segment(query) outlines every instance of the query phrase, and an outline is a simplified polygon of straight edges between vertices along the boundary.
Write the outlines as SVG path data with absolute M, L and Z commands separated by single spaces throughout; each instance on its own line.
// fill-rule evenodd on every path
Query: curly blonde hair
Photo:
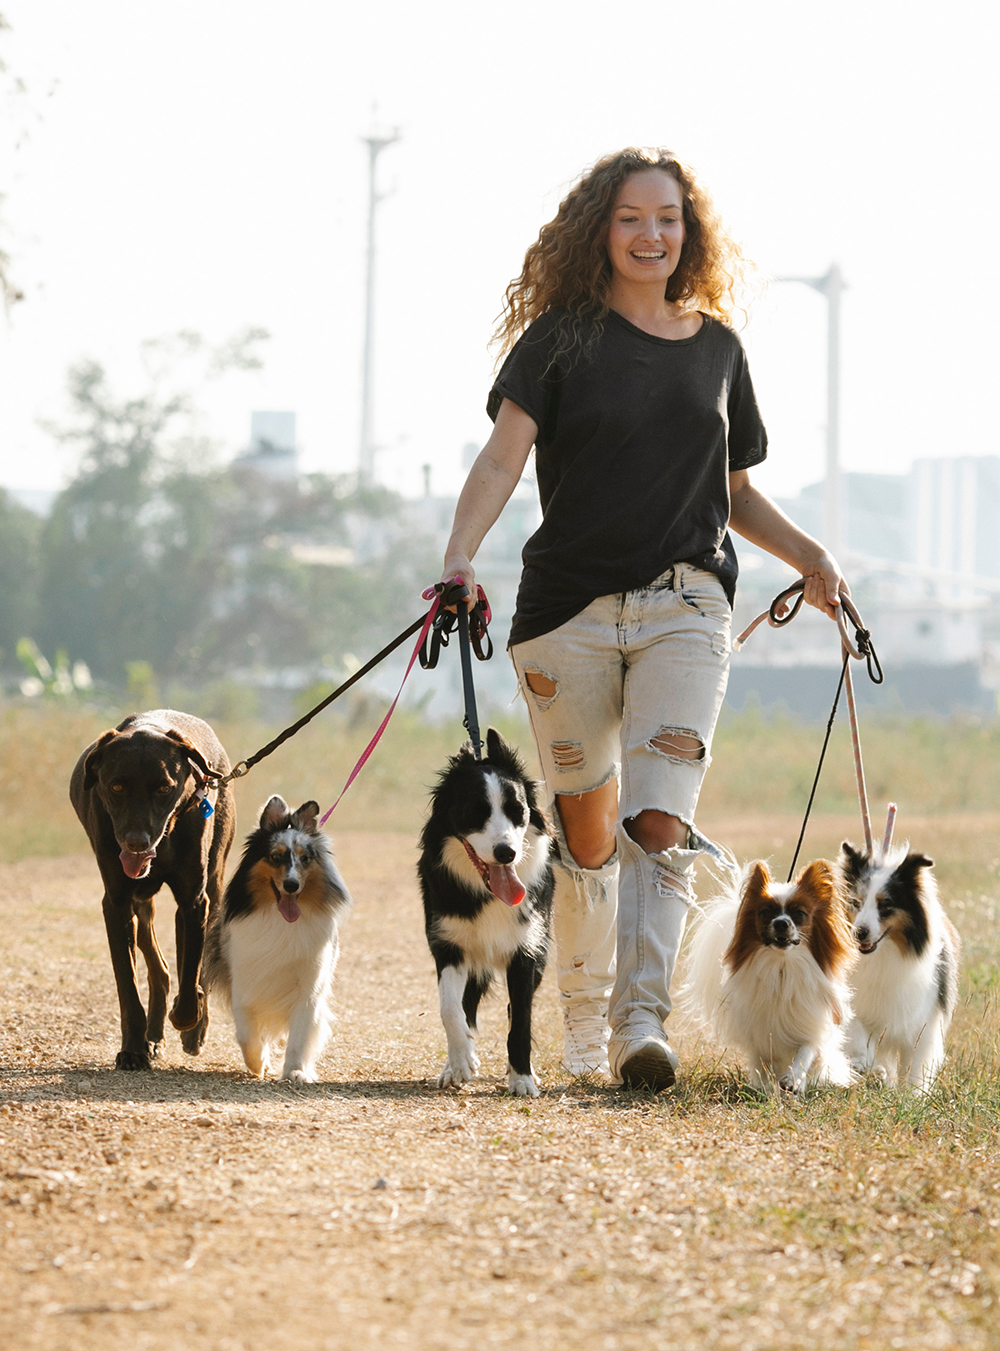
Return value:
M 553 358 L 571 357 L 592 347 L 607 313 L 612 274 L 606 243 L 614 205 L 621 185 L 633 173 L 660 168 L 676 180 L 682 191 L 685 238 L 678 266 L 668 280 L 664 297 L 688 309 L 697 309 L 728 323 L 740 306 L 737 297 L 749 266 L 737 244 L 727 233 L 709 197 L 690 168 L 665 149 L 628 148 L 598 160 L 564 198 L 554 219 L 543 226 L 536 241 L 528 248 L 521 273 L 507 288 L 502 312 L 492 342 L 503 356 L 531 323 L 553 307 L 565 310 Z

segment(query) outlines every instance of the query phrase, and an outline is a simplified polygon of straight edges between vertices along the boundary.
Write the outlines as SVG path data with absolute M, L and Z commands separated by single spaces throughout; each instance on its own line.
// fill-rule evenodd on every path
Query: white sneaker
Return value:
M 610 1075 L 607 1048 L 609 1031 L 606 1013 L 602 1011 L 595 1011 L 591 1004 L 563 1009 L 565 1046 L 562 1068 L 568 1074 L 574 1077 L 589 1075 L 604 1081 L 609 1081 Z
M 615 1084 L 630 1088 L 645 1088 L 655 1092 L 671 1087 L 675 1084 L 678 1059 L 664 1036 L 648 1032 L 639 1034 L 616 1048 L 616 1067 L 610 1080 Z

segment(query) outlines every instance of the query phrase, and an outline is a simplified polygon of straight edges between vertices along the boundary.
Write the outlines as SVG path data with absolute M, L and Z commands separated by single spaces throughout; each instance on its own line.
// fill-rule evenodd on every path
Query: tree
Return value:
M 0 650 L 8 663 L 14 659 L 17 642 L 23 637 L 36 631 L 39 587 L 39 549 L 42 521 L 4 490 L 0 489 Z
M 196 401 L 180 372 L 194 360 L 197 380 L 248 363 L 262 333 L 254 329 L 220 348 L 210 349 L 193 333 L 146 345 L 151 385 L 141 397 L 116 397 L 100 364 L 87 361 L 70 371 L 71 424 L 54 432 L 62 442 L 79 446 L 79 472 L 58 499 L 42 534 L 42 606 L 38 637 L 44 651 L 65 648 L 105 680 L 119 685 L 131 665 L 146 661 L 159 678 L 197 684 L 222 676 L 296 667 L 308 674 L 381 642 L 411 617 L 418 587 L 437 572 L 431 541 L 393 539 L 364 564 L 350 562 L 351 533 L 397 513 L 398 497 L 383 489 L 359 489 L 351 476 L 310 475 L 283 482 L 265 478 L 238 461 L 221 468 L 197 431 Z

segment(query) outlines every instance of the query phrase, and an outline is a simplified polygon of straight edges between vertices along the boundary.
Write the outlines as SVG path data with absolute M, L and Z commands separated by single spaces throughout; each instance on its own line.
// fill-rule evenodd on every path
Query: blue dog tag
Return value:
M 214 813 L 214 809 L 207 797 L 203 797 L 199 802 L 198 809 L 203 818 L 207 819 Z

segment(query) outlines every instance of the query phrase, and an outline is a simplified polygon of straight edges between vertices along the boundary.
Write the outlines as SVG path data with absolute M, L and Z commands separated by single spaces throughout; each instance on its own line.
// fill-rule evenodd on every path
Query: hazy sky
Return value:
M 265 370 L 215 386 L 205 402 L 210 426 L 230 454 L 246 443 L 251 408 L 295 408 L 305 468 L 344 471 L 357 465 L 367 162 L 361 142 L 377 102 L 380 123 L 400 126 L 403 140 L 383 155 L 377 345 L 377 427 L 381 481 L 416 493 L 423 462 L 432 462 L 437 491 L 458 488 L 462 445 L 488 435 L 484 407 L 493 361 L 485 348 L 506 282 L 580 168 L 624 144 L 666 144 L 698 169 L 736 235 L 766 275 L 819 274 L 838 259 L 851 288 L 844 299 L 843 455 L 846 468 L 903 471 L 916 455 L 1000 453 L 991 403 L 998 357 L 996 4 L 744 0 L 632 7 L 580 0 L 355 5 L 315 0 L 91 0 L 0 0 L 11 27 L 0 49 L 27 93 L 6 97 L 0 143 L 3 238 L 26 298 L 0 326 L 0 485 L 57 487 L 70 465 L 37 422 L 61 416 L 66 366 L 86 354 L 105 363 L 119 387 L 129 389 L 141 340 L 185 327 L 218 341 L 247 323 L 269 328 Z M 825 403 L 825 302 L 805 287 L 772 284 L 743 334 L 773 450 L 757 481 L 781 495 L 821 476 Z

